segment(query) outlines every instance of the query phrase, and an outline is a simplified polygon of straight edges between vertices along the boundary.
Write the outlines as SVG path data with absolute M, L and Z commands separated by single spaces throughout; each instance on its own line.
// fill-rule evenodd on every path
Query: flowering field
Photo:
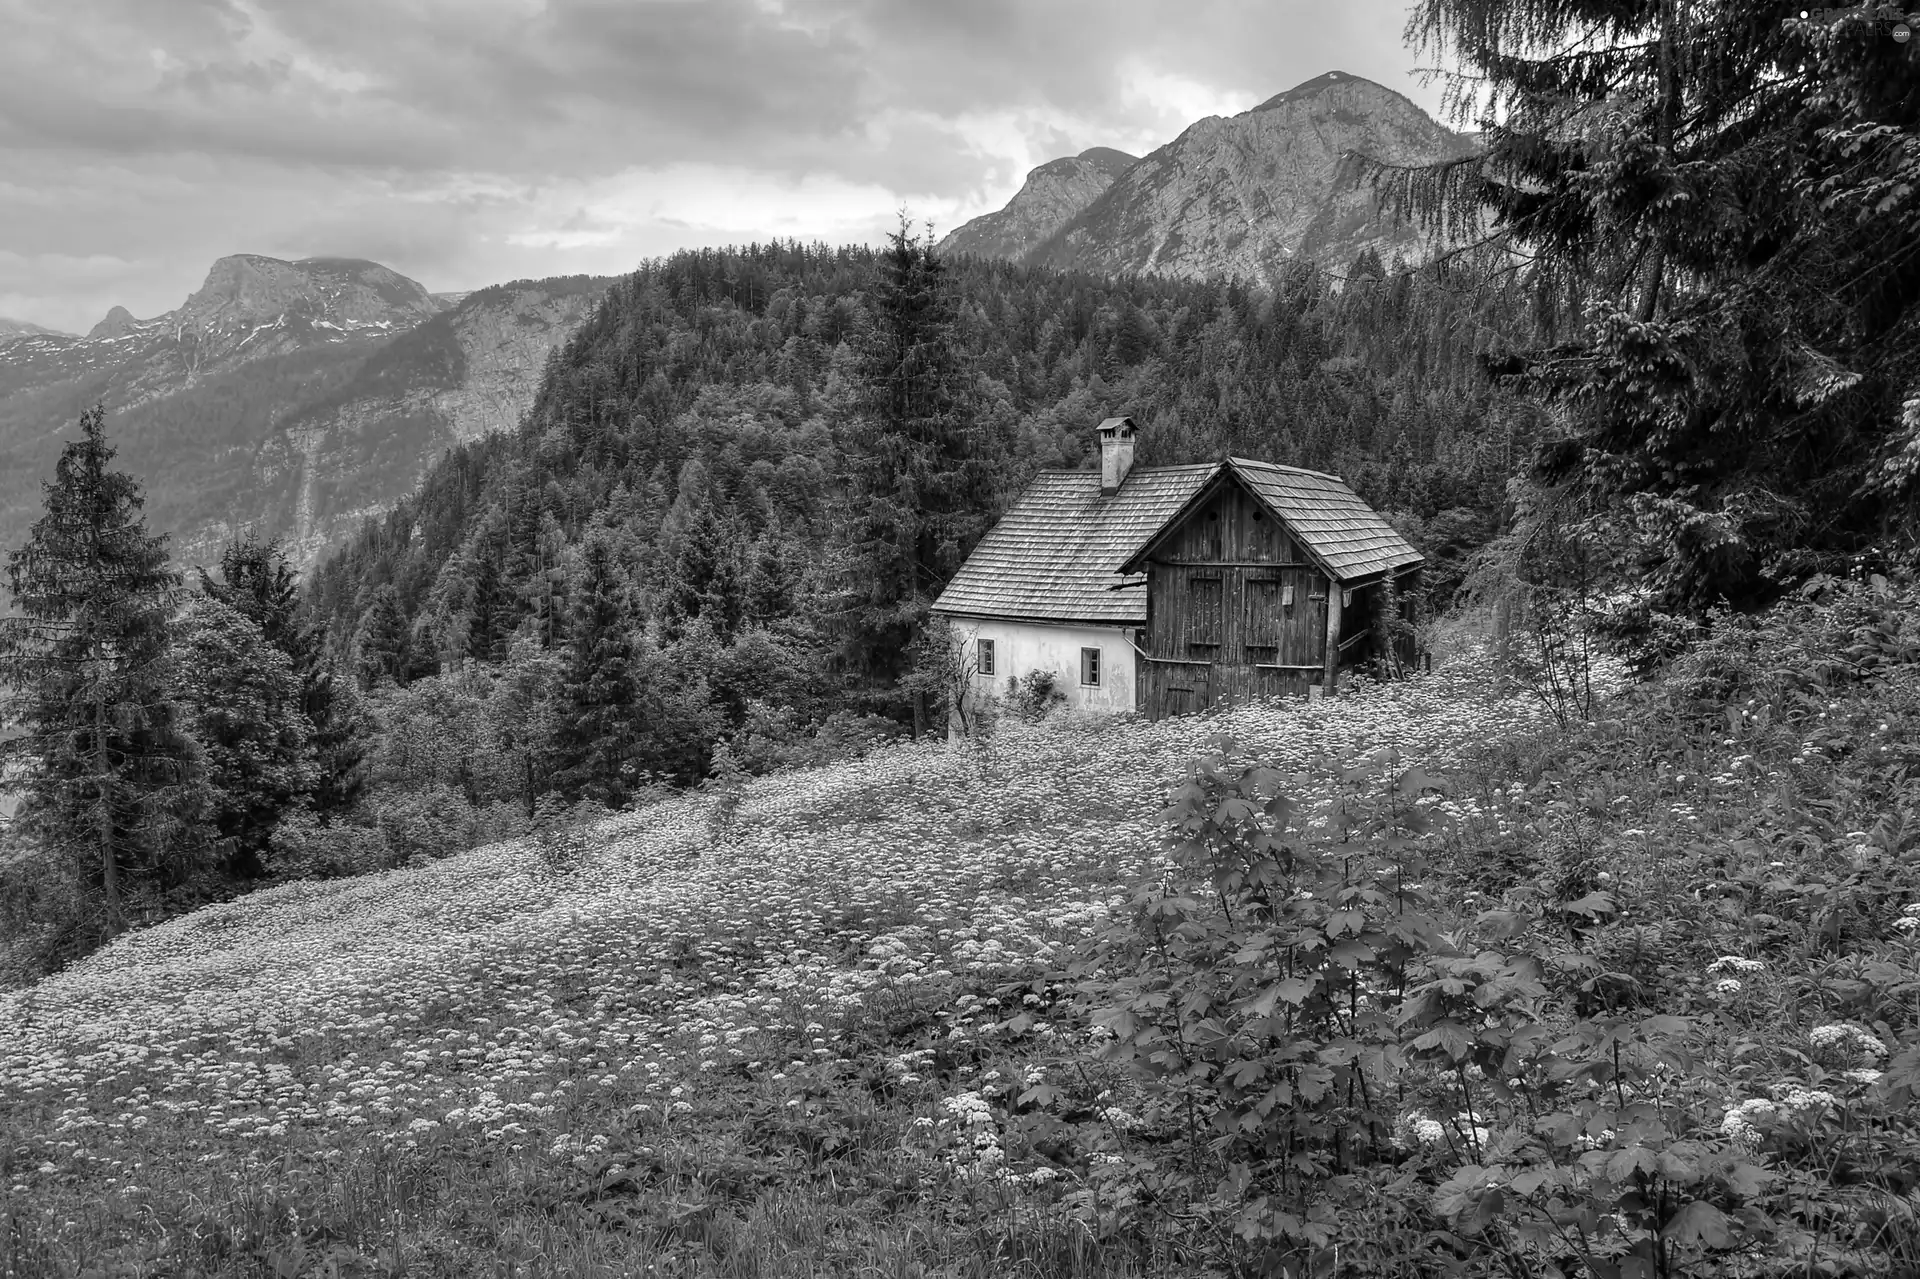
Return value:
M 1218 718 L 1010 730 L 986 751 L 929 744 L 888 749 L 856 763 L 757 780 L 726 830 L 715 830 L 703 800 L 677 800 L 607 821 L 571 869 L 554 867 L 526 842 L 489 846 L 421 870 L 275 888 L 129 936 L 73 969 L 0 1001 L 0 1077 L 6 1190 L 35 1247 L 84 1269 L 100 1257 L 165 1273 L 282 1261 L 290 1274 L 325 1256 L 398 1273 L 450 1273 L 537 1237 L 511 1208 L 466 1234 L 425 1190 L 394 1219 L 337 1221 L 358 1178 L 410 1169 L 451 1198 L 469 1178 L 496 1187 L 570 1186 L 575 1205 L 622 1204 L 648 1228 L 609 1233 L 608 1273 L 713 1228 L 706 1206 L 659 1207 L 652 1192 L 674 1181 L 673 1151 L 745 1167 L 777 1192 L 842 1147 L 938 1171 L 930 1132 L 996 1092 L 985 1047 L 945 1098 L 914 1065 L 978 1039 L 1005 1010 L 993 992 L 1046 972 L 1159 854 L 1164 793 L 1216 733 L 1225 731 L 1280 759 L 1363 753 L 1388 743 L 1430 759 L 1534 720 L 1526 705 L 1465 695 L 1469 672 L 1334 701 L 1242 709 Z M 1041 1022 L 1026 1041 L 1057 1051 Z
M 1199 718 L 1008 725 L 988 743 L 893 746 L 856 762 L 753 780 L 738 802 L 680 798 L 565 835 L 486 847 L 416 870 L 272 889 L 135 934 L 0 1006 L 0 1276 L 1218 1274 L 1239 1250 L 1291 1239 L 1272 1273 L 1381 1274 L 1386 1254 L 1480 1274 L 1891 1274 L 1920 1242 L 1917 1143 L 1890 1080 L 1920 1027 L 1920 901 L 1906 868 L 1920 852 L 1920 683 L 1859 684 L 1788 710 L 1660 689 L 1567 734 L 1471 655 L 1422 680 Z M 1261 847 L 1254 793 L 1270 777 L 1321 827 L 1330 893 L 1295 882 L 1285 906 L 1234 879 L 1184 881 L 1168 820 Z M 1326 1086 L 1337 1070 L 1390 1092 L 1359 1107 Z M 1417 955 L 1393 961 L 1393 933 L 1422 901 Z M 1296 1162 L 1312 1183 L 1298 1215 L 1278 1199 Z M 1274 966 L 1281 926 L 1321 948 Z M 1233 772 L 1220 738 L 1273 769 Z M 1140 974 L 1115 965 L 1133 928 Z

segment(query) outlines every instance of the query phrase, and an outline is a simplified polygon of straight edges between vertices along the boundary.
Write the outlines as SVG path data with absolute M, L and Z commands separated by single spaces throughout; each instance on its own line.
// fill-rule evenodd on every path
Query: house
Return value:
M 1042 472 L 983 539 L 932 607 L 954 629 L 963 675 L 976 695 L 996 695 L 1033 672 L 1049 672 L 1070 706 L 1093 711 L 1142 711 L 1154 719 L 1248 698 L 1335 688 L 1339 671 L 1387 655 L 1411 663 L 1411 637 L 1381 624 L 1388 608 L 1411 621 L 1411 596 L 1423 558 L 1337 476 L 1239 458 L 1204 464 L 1133 468 L 1137 425 L 1123 416 L 1099 425 L 1100 470 Z

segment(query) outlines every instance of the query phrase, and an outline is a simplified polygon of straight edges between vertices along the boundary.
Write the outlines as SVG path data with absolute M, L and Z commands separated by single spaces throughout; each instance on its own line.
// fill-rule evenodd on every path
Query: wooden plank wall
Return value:
M 1148 619 L 1141 703 L 1151 718 L 1199 710 L 1215 702 L 1302 692 L 1317 681 L 1325 646 L 1327 578 L 1307 562 L 1285 532 L 1244 490 L 1232 484 L 1199 509 L 1156 550 L 1148 565 Z

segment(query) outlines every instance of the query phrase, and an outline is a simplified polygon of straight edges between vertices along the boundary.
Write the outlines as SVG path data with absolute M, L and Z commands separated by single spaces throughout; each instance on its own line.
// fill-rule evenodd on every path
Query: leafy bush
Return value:
M 104 917 L 90 888 L 70 860 L 48 856 L 18 823 L 0 823 L 0 991 L 22 986 L 63 967 L 94 949 L 108 938 Z
M 1036 669 L 1021 677 L 1009 676 L 1004 702 L 1007 709 L 1019 717 L 1030 721 L 1042 718 L 1054 707 L 1066 702 L 1066 693 L 1057 687 L 1059 675 L 1051 670 Z
M 539 799 L 532 826 L 534 850 L 540 862 L 547 870 L 562 874 L 570 873 L 584 866 L 600 844 L 588 828 L 610 814 L 604 805 L 590 799 L 569 803 L 558 792 L 550 792 Z
M 741 766 L 756 776 L 787 769 L 820 766 L 844 760 L 860 758 L 880 745 L 899 739 L 905 731 L 899 723 L 880 715 L 837 711 L 809 729 L 792 708 L 775 706 L 756 700 L 748 702 L 744 721 L 730 746 Z
M 1822 1021 L 1801 1041 L 1828 1055 L 1796 1051 L 1726 1003 L 1694 1015 L 1640 1008 L 1641 978 L 1615 968 L 1631 939 L 1618 900 L 1577 874 L 1521 884 L 1472 918 L 1448 915 L 1428 882 L 1452 829 L 1441 796 L 1449 783 L 1383 752 L 1340 774 L 1342 790 L 1310 812 L 1283 797 L 1284 777 L 1223 743 L 1172 796 L 1170 864 L 1075 969 L 1095 1023 L 1112 1039 L 1104 1055 L 1131 1068 L 1147 1100 L 1141 1137 L 1167 1152 L 1132 1165 L 1138 1200 L 1195 1211 L 1225 1259 L 1270 1273 L 1613 1275 L 1876 1274 L 1920 1265 L 1919 1134 L 1904 1107 L 1920 1080 L 1920 1027 L 1913 1022 L 1911 960 L 1850 967 L 1844 979 L 1800 987 Z M 1717 962 L 1723 997 L 1768 962 L 1731 954 Z
M 267 876 L 274 881 L 339 878 L 390 869 L 399 862 L 382 828 L 323 819 L 310 808 L 300 807 L 284 815 L 272 833 L 265 863 Z
M 461 793 L 444 784 L 434 784 L 415 791 L 388 792 L 377 797 L 374 807 L 376 820 L 397 863 L 411 865 L 425 864 L 475 846 L 475 811 Z

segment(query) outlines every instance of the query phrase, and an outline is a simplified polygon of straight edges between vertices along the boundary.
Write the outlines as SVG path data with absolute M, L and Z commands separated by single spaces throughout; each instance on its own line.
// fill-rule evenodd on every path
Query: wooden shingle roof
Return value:
M 1289 527 L 1308 552 L 1338 580 L 1348 583 L 1422 564 L 1425 558 L 1337 476 L 1240 458 L 1229 458 L 1229 464 L 1249 490 Z
M 1221 469 L 1219 464 L 1135 469 L 1111 497 L 1102 497 L 1098 472 L 1050 471 L 1041 472 L 979 544 L 932 607 L 944 614 L 1122 626 L 1146 623 L 1145 575 L 1121 576 L 1119 566 L 1152 537 Z
M 934 604 L 933 611 L 949 615 L 1118 626 L 1144 625 L 1146 618 L 1143 554 L 1228 471 L 1289 528 L 1308 555 L 1340 582 L 1354 582 L 1420 564 L 1424 558 L 1336 476 L 1239 458 L 1220 463 L 1135 469 L 1115 495 L 1102 497 L 1098 472 L 1043 471 L 983 539 Z

